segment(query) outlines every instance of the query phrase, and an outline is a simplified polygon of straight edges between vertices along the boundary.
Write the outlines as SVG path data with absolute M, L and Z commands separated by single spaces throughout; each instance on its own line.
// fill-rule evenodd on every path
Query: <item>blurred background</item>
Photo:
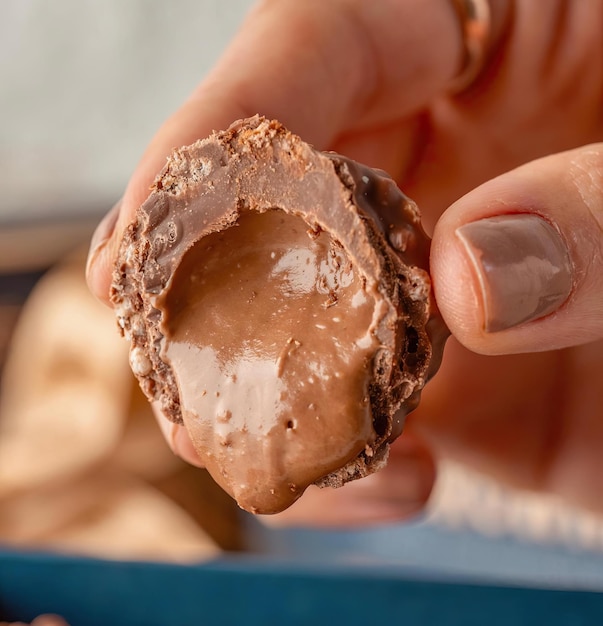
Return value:
M 14 0 L 3 3 L 0 32 L 0 360 L 3 369 L 0 399 L 0 546 L 21 550 L 41 549 L 109 558 L 197 562 L 236 552 L 300 563 L 380 564 L 413 573 L 504 583 L 603 589 L 603 525 L 599 519 L 550 498 L 510 490 L 443 460 L 438 483 L 426 515 L 412 523 L 345 532 L 270 528 L 239 511 L 202 471 L 187 467 L 169 453 L 127 368 L 126 347 L 116 333 L 112 315 L 87 294 L 83 274 L 86 244 L 96 223 L 119 197 L 139 156 L 161 122 L 177 107 L 213 64 L 252 4 L 251 0 L 128 0 L 62 0 L 59 4 L 36 0 Z
M 5 230 L 0 243 L 2 267 L 17 268 L 47 260 L 61 248 L 62 238 L 72 244 L 74 237 L 89 228 L 118 198 L 144 148 L 162 121 L 179 105 L 209 69 L 235 31 L 251 4 L 251 0 L 177 0 L 173 2 L 142 0 L 95 2 L 91 0 L 66 0 L 57 5 L 38 0 L 10 0 L 2 5 L 3 15 L 0 25 L 0 189 L 0 222 Z M 48 223 L 43 249 L 13 230 L 32 221 Z

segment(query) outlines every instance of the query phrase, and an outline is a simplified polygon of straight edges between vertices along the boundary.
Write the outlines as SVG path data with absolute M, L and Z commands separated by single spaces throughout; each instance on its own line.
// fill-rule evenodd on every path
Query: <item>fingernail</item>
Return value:
M 463 244 L 477 275 L 483 301 L 485 332 L 497 332 L 546 316 L 559 308 L 570 295 L 572 284 L 571 263 L 567 249 L 558 231 L 541 217 L 530 214 L 518 214 L 487 218 L 459 227 L 455 232 Z
M 86 266 L 86 273 L 88 273 L 91 265 L 98 255 L 99 251 L 103 248 L 112 235 L 116 225 L 121 205 L 121 198 L 104 217 L 98 225 L 92 236 Z

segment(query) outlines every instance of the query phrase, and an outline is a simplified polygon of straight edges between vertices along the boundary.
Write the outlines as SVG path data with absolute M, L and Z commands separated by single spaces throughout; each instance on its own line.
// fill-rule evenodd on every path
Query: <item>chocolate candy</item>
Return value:
M 417 405 L 421 389 L 439 365 L 447 332 L 435 305 L 427 272 L 430 240 L 421 229 L 419 211 L 388 176 L 336 154 L 318 152 L 278 123 L 256 116 L 173 153 L 124 236 L 111 292 L 121 330 L 131 340 L 131 366 L 147 396 L 173 421 L 184 424 L 201 459 L 216 481 L 247 511 L 272 514 L 290 506 L 310 484 L 338 486 L 371 473 L 384 464 L 390 443 L 401 433 L 406 414 Z

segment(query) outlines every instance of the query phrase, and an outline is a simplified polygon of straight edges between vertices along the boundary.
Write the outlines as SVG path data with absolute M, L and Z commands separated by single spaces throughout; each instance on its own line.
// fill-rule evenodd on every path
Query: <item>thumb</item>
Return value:
M 536 160 L 486 183 L 460 199 L 445 212 L 435 229 L 432 250 L 432 274 L 437 302 L 452 333 L 469 349 L 483 354 L 498 354 L 541 351 L 566 347 L 603 338 L 603 143 L 588 146 Z

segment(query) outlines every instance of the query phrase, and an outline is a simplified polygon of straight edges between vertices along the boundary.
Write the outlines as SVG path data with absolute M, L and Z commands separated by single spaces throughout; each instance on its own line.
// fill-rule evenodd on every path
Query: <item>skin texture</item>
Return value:
M 427 230 L 433 232 L 432 277 L 439 306 L 452 332 L 440 373 L 426 388 L 420 408 L 410 418 L 406 433 L 393 448 L 393 459 L 385 471 L 338 491 L 311 492 L 281 517 L 286 522 L 349 524 L 401 519 L 419 510 L 428 496 L 435 474 L 433 457 L 452 457 L 515 485 L 555 493 L 592 510 L 603 511 L 598 479 L 603 469 L 603 387 L 598 383 L 603 367 L 603 143 L 602 95 L 603 91 L 603 2 L 518 0 L 514 3 L 493 0 L 494 35 L 489 64 L 469 90 L 451 97 L 446 87 L 462 66 L 463 50 L 458 19 L 449 0 L 343 0 L 323 1 L 267 0 L 256 6 L 217 66 L 151 141 L 123 196 L 121 210 L 106 219 L 93 241 L 88 270 L 89 285 L 95 294 L 106 302 L 111 269 L 120 235 L 173 146 L 187 144 L 236 119 L 257 113 L 276 118 L 320 149 L 331 149 L 389 172 L 422 209 Z M 568 299 L 552 315 L 495 333 L 485 333 L 483 307 L 475 271 L 455 230 L 477 219 L 511 213 L 536 213 L 551 223 L 567 246 L 574 286 Z M 185 431 L 158 419 L 174 452 L 195 463 Z

